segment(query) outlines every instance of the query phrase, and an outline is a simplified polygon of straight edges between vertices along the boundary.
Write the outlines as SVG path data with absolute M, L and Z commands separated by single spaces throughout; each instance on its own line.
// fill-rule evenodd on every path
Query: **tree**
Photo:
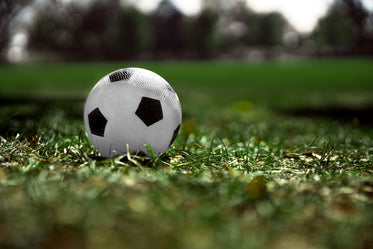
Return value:
M 320 19 L 316 28 L 313 34 L 317 47 L 321 51 L 327 51 L 336 53 L 361 54 L 373 54 L 373 22 L 368 20 L 372 18 L 372 14 L 365 9 L 360 0 L 337 0 L 330 8 L 326 16 Z
M 201 12 L 197 17 L 192 20 L 188 32 L 190 47 L 193 53 L 200 58 L 208 58 L 210 57 L 219 50 L 221 43 L 221 37 L 216 28 L 219 17 L 217 12 L 211 8 L 204 8 Z
M 230 47 L 240 47 L 244 46 L 249 47 L 263 47 L 267 48 L 283 44 L 282 40 L 285 29 L 288 25 L 286 20 L 279 12 L 261 13 L 257 13 L 247 7 L 246 1 L 240 1 L 236 0 L 234 6 L 223 13 L 226 25 L 221 29 L 225 37 L 224 45 L 227 50 Z
M 337 5 L 333 5 L 326 16 L 319 20 L 318 24 L 313 34 L 315 42 L 317 47 L 322 50 L 334 48 L 333 49 L 342 49 L 350 48 L 353 44 L 354 34 L 354 30 L 349 18 L 341 12 Z
M 12 24 L 12 21 L 14 18 L 22 8 L 23 7 L 31 3 L 31 0 L 20 0 L 16 1 L 12 0 L 1 0 L 0 3 L 0 62 L 6 61 L 6 57 L 5 53 L 9 43 L 11 36 L 11 32 L 10 28 Z
M 368 10 L 364 8 L 364 7 L 360 0 L 337 0 L 336 4 L 337 4 L 344 13 L 345 15 L 349 17 L 353 26 L 355 31 L 354 42 L 356 46 L 361 46 L 366 44 L 369 40 L 367 32 L 368 32 L 367 29 L 369 14 Z
M 187 39 L 186 36 L 185 23 L 185 19 L 182 13 L 168 0 L 163 0 L 160 4 L 156 12 L 152 16 L 153 32 L 154 36 L 153 53 L 157 56 L 166 54 L 173 56 L 181 56 L 185 52 Z
M 118 59 L 134 59 L 139 55 L 150 49 L 153 39 L 150 26 L 150 21 L 148 16 L 131 7 L 125 7 L 118 10 L 114 18 L 110 22 L 106 31 L 106 46 L 111 58 Z
M 256 46 L 271 47 L 282 44 L 282 39 L 286 25 L 287 23 L 285 19 L 280 13 L 276 12 L 261 14 L 251 13 L 249 20 L 249 30 L 248 34 L 246 38 L 248 44 L 252 46 Z
M 29 49 L 39 52 L 51 52 L 66 56 L 72 56 L 85 59 L 100 58 L 105 58 L 108 54 L 106 32 L 108 26 L 118 9 L 119 4 L 119 0 L 114 0 L 102 1 L 96 0 L 91 2 L 88 6 L 79 5 L 72 3 L 65 5 L 59 2 L 53 2 L 46 6 L 45 9 L 39 11 L 38 17 L 34 25 L 30 30 L 29 43 Z

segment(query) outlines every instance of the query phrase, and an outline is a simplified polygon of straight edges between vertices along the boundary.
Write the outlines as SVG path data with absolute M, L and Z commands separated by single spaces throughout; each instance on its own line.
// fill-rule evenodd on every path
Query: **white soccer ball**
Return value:
M 99 152 L 106 157 L 113 157 L 118 155 L 127 154 L 127 146 L 132 154 L 136 154 L 142 152 L 149 156 L 151 155 L 147 148 L 149 143 L 154 154 L 158 155 L 163 153 L 171 146 L 178 134 L 182 118 L 180 102 L 176 93 L 166 80 L 154 72 L 140 68 L 125 68 L 114 71 L 102 78 L 94 87 L 91 91 L 86 101 L 84 109 L 84 118 L 85 128 L 88 138 Z

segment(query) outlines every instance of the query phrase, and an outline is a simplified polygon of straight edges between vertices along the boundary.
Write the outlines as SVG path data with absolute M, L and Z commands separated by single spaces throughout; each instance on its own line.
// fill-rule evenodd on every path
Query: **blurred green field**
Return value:
M 0 70 L 0 248 L 136 248 L 189 249 L 232 248 L 363 249 L 372 248 L 373 220 L 373 76 L 371 59 L 299 60 L 298 61 L 250 63 L 242 62 L 186 62 L 62 63 L 23 65 L 1 65 Z M 100 156 L 85 137 L 82 117 L 84 100 L 95 83 L 102 77 L 113 70 L 128 66 L 144 67 L 159 73 L 173 85 L 180 98 L 183 110 L 183 122 L 181 131 L 172 148 L 160 157 L 150 158 L 139 157 L 106 159 Z
M 0 95 L 37 96 L 67 96 L 84 98 L 95 83 L 102 77 L 110 72 L 119 68 L 134 66 L 146 68 L 155 71 L 167 79 L 176 88 L 186 104 L 194 102 L 190 98 L 198 98 L 198 103 L 213 106 L 211 102 L 215 101 L 216 105 L 225 104 L 238 99 L 245 99 L 249 101 L 268 106 L 305 105 L 329 104 L 343 102 L 350 104 L 357 104 L 370 101 L 373 87 L 373 75 L 371 68 L 373 63 L 372 59 L 329 59 L 315 60 L 299 60 L 284 62 L 264 62 L 253 63 L 222 61 L 216 62 L 152 62 L 75 63 L 62 63 L 18 65 L 4 66 L 0 67 Z M 212 96 L 216 97 L 212 101 Z

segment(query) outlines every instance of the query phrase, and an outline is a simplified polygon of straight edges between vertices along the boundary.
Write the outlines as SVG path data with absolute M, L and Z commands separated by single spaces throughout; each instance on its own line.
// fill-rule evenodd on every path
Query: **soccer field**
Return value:
M 317 59 L 296 61 L 251 63 L 222 61 L 216 62 L 152 62 L 62 63 L 19 65 L 1 65 L 0 70 L 0 248 L 201 248 L 305 248 L 367 249 L 373 245 L 373 76 L 371 59 Z M 183 113 L 183 121 L 180 133 L 171 149 L 161 156 L 150 159 L 139 157 L 106 159 L 101 157 L 85 136 L 83 121 L 83 104 L 90 90 L 100 78 L 114 70 L 129 66 L 136 66 L 153 70 L 168 80 L 179 95 Z

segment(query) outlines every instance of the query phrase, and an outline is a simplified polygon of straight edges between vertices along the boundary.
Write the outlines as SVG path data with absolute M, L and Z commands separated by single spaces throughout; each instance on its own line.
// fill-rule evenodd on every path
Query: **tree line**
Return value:
M 194 16 L 184 16 L 169 0 L 163 0 L 154 12 L 146 14 L 133 7 L 121 4 L 120 0 L 109 0 L 103 1 L 93 0 L 88 4 L 80 4 L 76 2 L 64 3 L 55 0 L 37 10 L 36 18 L 28 31 L 28 49 L 36 53 L 51 53 L 65 59 L 93 60 L 152 59 L 174 58 L 179 59 L 202 59 L 215 58 L 224 54 L 230 54 L 240 48 L 250 49 L 259 48 L 265 51 L 270 51 L 274 48 L 296 52 L 308 41 L 312 41 L 314 48 L 313 53 L 339 53 L 372 54 L 373 28 L 373 21 L 372 14 L 364 8 L 359 0 L 336 0 L 329 10 L 327 15 L 321 19 L 313 32 L 307 35 L 297 34 L 295 30 L 280 13 L 256 13 L 248 8 L 242 1 L 237 1 L 230 9 L 224 9 L 216 2 L 212 1 L 204 6 L 200 13 Z M 5 18 L 10 18 L 12 12 L 16 11 L 15 1 L 5 0 L 0 8 L 0 12 L 9 13 L 0 15 L 2 34 L 0 40 L 0 52 L 6 48 L 5 44 L 9 41 L 9 28 L 5 24 Z M 285 34 L 289 32 L 296 35 L 291 44 L 284 40 Z M 24 5 L 30 4 L 33 0 L 23 0 Z

